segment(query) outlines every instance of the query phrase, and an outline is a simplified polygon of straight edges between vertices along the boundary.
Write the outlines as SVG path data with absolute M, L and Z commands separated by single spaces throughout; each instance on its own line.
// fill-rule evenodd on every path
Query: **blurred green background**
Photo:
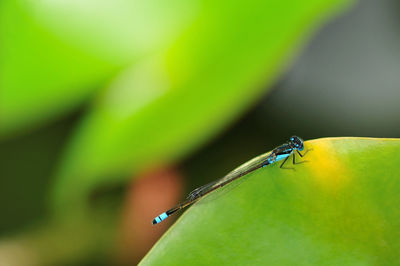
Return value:
M 144 229 L 158 212 L 173 205 L 192 189 L 219 177 L 241 163 L 280 144 L 293 134 L 309 139 L 330 136 L 398 137 L 400 66 L 399 4 L 393 0 L 378 1 L 364 0 L 354 3 L 336 0 L 224 2 L 200 1 L 52 1 L 21 1 L 3 0 L 0 7 L 0 260 L 14 265 L 97 265 L 136 264 L 167 227 Z M 141 230 L 150 233 L 137 236 Z

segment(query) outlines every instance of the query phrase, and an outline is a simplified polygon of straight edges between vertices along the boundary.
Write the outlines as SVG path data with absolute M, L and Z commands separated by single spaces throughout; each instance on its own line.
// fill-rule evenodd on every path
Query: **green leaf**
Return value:
M 176 1 L 160 3 L 160 1 L 142 1 L 141 5 L 128 0 L 102 1 L 91 0 L 77 1 L 25 1 L 2 0 L 0 6 L 0 137 L 42 123 L 75 108 L 85 100 L 92 96 L 122 69 L 135 62 L 139 57 L 165 46 L 187 22 L 187 18 L 191 16 L 190 5 Z M 159 20 L 164 23 L 155 23 Z
M 108 62 L 102 58 L 86 52 L 74 45 L 61 39 L 48 29 L 46 24 L 36 17 L 41 15 L 41 19 L 52 14 L 41 13 L 37 5 L 26 3 L 22 4 L 17 1 L 3 1 L 0 8 L 0 37 L 1 41 L 0 52 L 0 135 L 5 135 L 36 124 L 59 114 L 74 107 L 90 95 L 101 81 L 115 73 L 118 65 Z
M 180 158 L 217 134 L 264 93 L 265 84 L 270 84 L 286 64 L 287 60 L 315 27 L 329 16 L 338 11 L 348 1 L 334 0 L 296 0 L 289 3 L 282 1 L 226 2 L 225 1 L 200 1 L 193 2 L 191 19 L 168 46 L 161 47 L 157 52 L 151 53 L 142 58 L 130 69 L 122 73 L 109 87 L 80 126 L 67 151 L 57 176 L 57 183 L 53 192 L 55 209 L 63 210 L 65 206 L 83 206 L 87 193 L 97 185 L 107 182 L 119 182 L 128 178 L 127 173 L 136 172 L 155 165 L 168 164 Z M 119 173 L 120 179 L 111 178 Z
M 225 265 L 229 264 L 242 265 L 398 265 L 400 261 L 398 254 L 400 246 L 399 234 L 400 230 L 400 175 L 400 139 L 349 138 L 327 138 L 306 142 L 306 148 L 313 148 L 304 158 L 305 162 L 293 166 L 295 170 L 281 169 L 277 163 L 256 171 L 210 194 L 186 211 L 175 224 L 162 238 L 142 261 L 141 265 Z

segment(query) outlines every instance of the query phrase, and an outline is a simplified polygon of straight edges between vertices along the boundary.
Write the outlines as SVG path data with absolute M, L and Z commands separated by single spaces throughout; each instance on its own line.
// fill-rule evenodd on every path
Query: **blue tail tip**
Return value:
M 169 216 L 165 213 L 167 212 L 165 212 L 155 218 L 153 219 L 152 224 L 154 225 L 159 223 L 168 217 Z

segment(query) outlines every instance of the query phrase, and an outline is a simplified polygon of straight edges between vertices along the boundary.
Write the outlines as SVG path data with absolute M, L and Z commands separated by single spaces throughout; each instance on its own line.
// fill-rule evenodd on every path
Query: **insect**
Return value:
M 295 153 L 296 152 L 302 157 L 309 151 L 307 150 L 303 155 L 299 152 L 304 150 L 304 142 L 299 136 L 292 136 L 287 142 L 277 147 L 270 152 L 256 157 L 235 169 L 222 178 L 195 189 L 190 193 L 185 201 L 154 218 L 152 222 L 153 225 L 158 224 L 177 211 L 193 204 L 206 195 L 217 189 L 222 187 L 231 182 L 245 175 L 258 169 L 274 163 L 283 160 L 280 166 L 281 169 L 292 153 L 293 164 L 296 164 Z

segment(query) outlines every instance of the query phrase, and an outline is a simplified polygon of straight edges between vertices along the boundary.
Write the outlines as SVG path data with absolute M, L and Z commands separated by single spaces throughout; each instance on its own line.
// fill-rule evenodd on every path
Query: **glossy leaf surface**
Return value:
M 280 169 L 277 163 L 256 171 L 210 194 L 189 209 L 163 237 L 143 260 L 141 265 L 222 265 L 226 264 L 247 265 L 322 265 L 399 265 L 398 251 L 400 246 L 400 211 L 398 207 L 400 203 L 400 140 L 393 139 L 345 138 L 327 138 L 306 142 L 306 148 L 312 148 L 300 164 L 293 165 L 289 163 L 285 165 L 294 169 Z

